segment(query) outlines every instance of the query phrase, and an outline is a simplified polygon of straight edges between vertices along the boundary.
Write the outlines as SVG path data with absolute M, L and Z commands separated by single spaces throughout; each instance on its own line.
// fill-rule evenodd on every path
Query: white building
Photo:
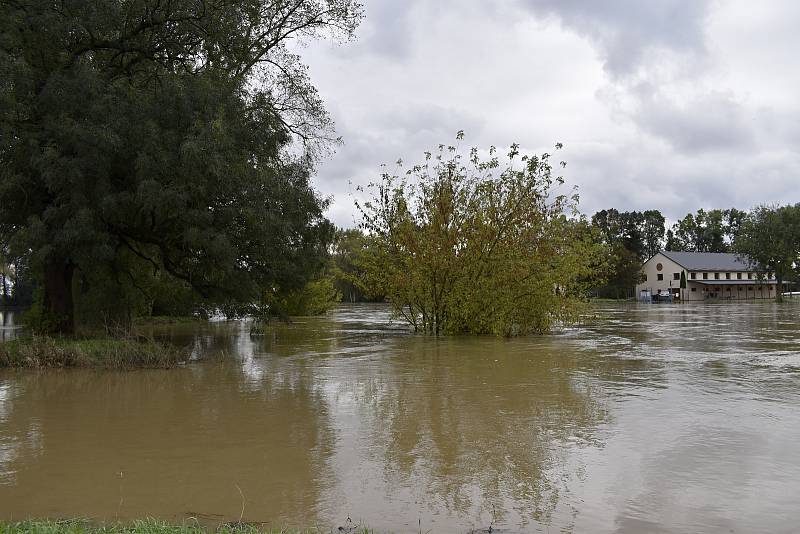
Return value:
M 661 251 L 645 262 L 642 267 L 643 281 L 635 286 L 638 299 L 647 298 L 651 295 L 670 295 L 674 300 L 699 301 L 710 299 L 739 300 L 776 298 L 776 281 L 771 273 L 758 272 L 751 267 L 746 257 L 730 253 L 673 252 Z M 686 288 L 681 290 L 681 272 L 685 274 Z

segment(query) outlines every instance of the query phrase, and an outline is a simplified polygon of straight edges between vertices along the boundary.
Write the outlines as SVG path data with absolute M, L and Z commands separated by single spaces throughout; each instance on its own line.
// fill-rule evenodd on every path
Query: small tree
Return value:
M 681 301 L 684 297 L 684 291 L 687 287 L 686 273 L 682 269 L 680 276 Z
M 461 333 L 512 335 L 547 331 L 555 321 L 567 322 L 575 318 L 584 288 L 580 280 L 590 278 L 592 264 L 597 264 L 601 246 L 591 242 L 589 224 L 577 214 L 578 197 L 573 188 L 562 191 L 564 179 L 553 176 L 549 154 L 520 157 L 518 146 L 513 144 L 503 165 L 491 147 L 487 159 L 481 159 L 477 149 L 472 149 L 465 163 L 457 147 L 440 145 L 437 155 L 427 153 L 424 162 L 409 169 L 403 178 L 384 172 L 379 183 L 372 185 L 369 201 L 356 204 L 363 218 L 362 226 L 374 242 L 360 263 L 375 294 L 385 294 L 396 312 L 416 329 L 430 334 Z
M 778 302 L 782 301 L 782 283 L 790 276 L 797 265 L 800 254 L 800 204 L 783 206 L 760 206 L 754 209 L 742 224 L 735 245 L 738 252 L 746 256 L 751 266 L 762 272 L 774 272 L 777 284 L 776 298 Z

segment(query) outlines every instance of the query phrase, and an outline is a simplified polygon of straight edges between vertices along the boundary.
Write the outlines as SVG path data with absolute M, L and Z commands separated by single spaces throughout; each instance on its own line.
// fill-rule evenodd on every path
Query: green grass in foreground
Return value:
M 214 530 L 210 530 L 194 523 L 179 525 L 172 525 L 152 519 L 138 521 L 128 524 L 95 524 L 87 520 L 74 519 L 59 521 L 40 521 L 0 522 L 0 534 L 206 534 L 213 532 L 224 534 L 322 534 L 326 531 L 315 529 L 304 530 L 270 529 L 247 524 L 234 524 L 224 525 Z M 373 532 L 363 527 L 352 527 L 335 531 L 351 534 L 370 534 Z
M 45 336 L 31 336 L 0 343 L 0 367 L 23 367 L 28 368 L 73 367 L 130 368 L 164 368 L 171 367 L 186 360 L 187 356 L 184 351 L 176 347 L 155 342 L 151 340 L 137 339 L 91 338 L 84 339 L 56 338 Z

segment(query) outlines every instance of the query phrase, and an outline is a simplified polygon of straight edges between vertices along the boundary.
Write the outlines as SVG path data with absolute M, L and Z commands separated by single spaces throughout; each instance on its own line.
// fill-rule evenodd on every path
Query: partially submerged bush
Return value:
M 44 336 L 32 336 L 0 343 L 0 367 L 26 367 L 33 368 L 56 367 L 150 368 L 166 368 L 187 360 L 186 352 L 174 346 L 143 339 L 115 339 L 111 338 L 89 339 L 78 339 L 56 338 Z
M 578 320 L 585 291 L 584 282 L 591 274 L 603 248 L 593 243 L 587 221 L 579 214 L 577 191 L 564 185 L 563 177 L 553 175 L 549 154 L 519 156 L 518 145 L 512 145 L 506 162 L 502 163 L 491 147 L 488 159 L 481 159 L 477 150 L 472 149 L 466 162 L 457 148 L 440 146 L 438 154 L 426 153 L 425 162 L 409 169 L 403 177 L 385 171 L 364 202 L 357 204 L 369 244 L 358 257 L 358 266 L 371 293 L 386 296 L 396 313 L 417 330 L 431 334 L 491 334 L 508 336 L 547 332 L 552 326 Z

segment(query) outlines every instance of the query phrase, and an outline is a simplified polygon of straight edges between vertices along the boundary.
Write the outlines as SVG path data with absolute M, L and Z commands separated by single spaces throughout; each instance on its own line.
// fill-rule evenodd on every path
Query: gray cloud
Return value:
M 631 75 L 652 50 L 665 49 L 681 53 L 702 53 L 705 48 L 704 25 L 709 5 L 709 0 L 607 0 L 603 1 L 581 0 L 519 0 L 527 7 L 533 10 L 536 14 L 554 17 L 565 27 L 591 39 L 603 57 L 606 69 L 616 76 Z
M 789 68 L 800 43 L 793 21 L 800 20 L 800 4 L 778 0 L 755 7 L 745 0 L 731 0 L 725 4 L 703 0 L 622 1 L 520 0 L 502 3 L 460 0 L 392 2 L 388 0 L 365 0 L 367 19 L 356 43 L 335 47 L 320 42 L 302 50 L 314 81 L 331 112 L 345 144 L 318 168 L 317 184 L 321 192 L 336 199 L 329 215 L 338 224 L 353 226 L 353 187 L 377 179 L 381 164 L 393 164 L 399 157 L 411 164 L 421 160 L 422 152 L 453 141 L 456 130 L 466 130 L 465 145 L 485 147 L 519 142 L 526 151 L 548 151 L 556 140 L 565 143 L 566 179 L 580 188 L 582 210 L 587 213 L 612 206 L 625 210 L 661 209 L 672 220 L 701 207 L 750 207 L 761 202 L 800 202 L 796 181 L 800 173 L 800 107 L 795 96 L 800 74 Z
M 677 150 L 683 152 L 700 152 L 710 150 L 718 150 L 744 148 L 752 145 L 754 138 L 753 134 L 754 126 L 743 106 L 732 98 L 730 94 L 710 93 L 693 99 L 689 102 L 681 104 L 661 95 L 652 95 L 642 100 L 636 113 L 633 118 L 643 130 L 667 141 Z

